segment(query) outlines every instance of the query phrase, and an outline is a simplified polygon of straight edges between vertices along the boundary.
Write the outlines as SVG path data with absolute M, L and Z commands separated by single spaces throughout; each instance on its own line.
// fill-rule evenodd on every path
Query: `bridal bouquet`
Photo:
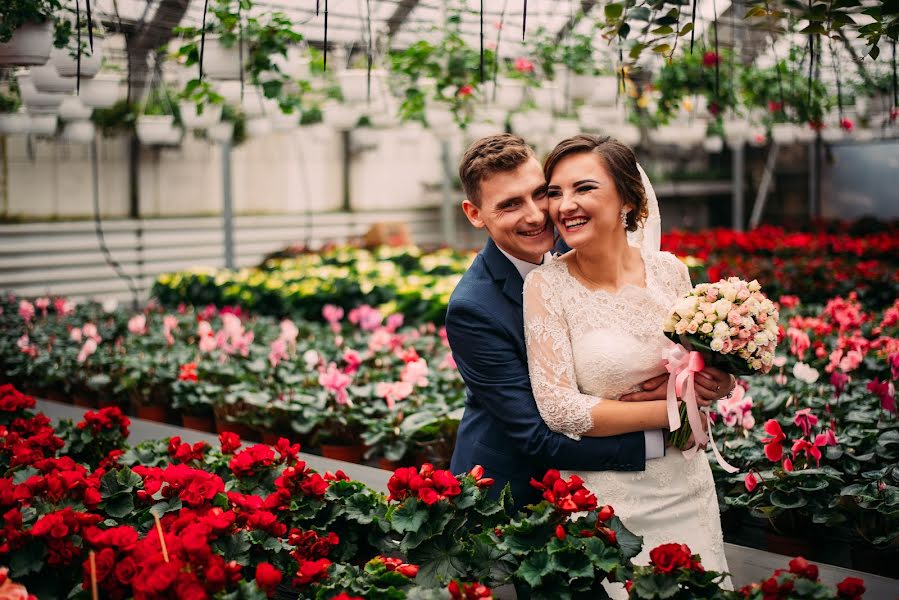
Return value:
M 778 337 L 778 310 L 775 304 L 762 293 L 760 284 L 755 280 L 748 282 L 735 277 L 713 283 L 699 284 L 685 297 L 677 302 L 663 325 L 665 335 L 679 344 L 667 353 L 667 368 L 670 374 L 668 392 L 668 414 L 671 433 L 670 442 L 678 448 L 684 449 L 692 432 L 696 445 L 702 445 L 711 439 L 704 430 L 696 401 L 693 383 L 694 375 L 707 365 L 716 367 L 735 375 L 748 375 L 769 372 L 773 365 L 775 348 Z M 712 442 L 712 449 L 724 470 L 731 470 L 723 460 Z M 684 405 L 678 411 L 677 398 L 684 399 Z M 679 427 L 685 416 L 690 427 Z M 738 385 L 734 391 L 739 394 L 743 389 Z

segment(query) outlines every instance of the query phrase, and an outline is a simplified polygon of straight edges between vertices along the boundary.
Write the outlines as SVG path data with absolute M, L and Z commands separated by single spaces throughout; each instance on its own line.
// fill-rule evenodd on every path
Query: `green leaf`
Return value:
M 592 562 L 596 569 L 608 573 L 615 569 L 621 564 L 618 551 L 615 548 L 608 545 L 601 539 L 597 537 L 589 538 L 585 541 L 585 552 L 587 556 Z
M 108 515 L 115 518 L 124 518 L 133 512 L 134 508 L 133 495 L 129 492 L 121 492 L 106 499 L 102 502 L 101 506 Z
M 667 53 L 671 51 L 671 46 L 668 44 L 660 44 L 653 47 L 652 50 L 654 53 L 663 54 Z
M 417 584 L 445 586 L 452 579 L 466 577 L 465 547 L 455 539 L 437 538 L 435 542 L 418 549 L 409 555 L 409 560 L 421 566 L 415 580 Z
M 35 543 L 29 543 L 25 547 L 12 552 L 9 558 L 10 571 L 10 577 L 14 579 L 18 579 L 26 574 L 39 572 L 43 566 L 44 561 L 45 549 L 42 545 Z
M 625 527 L 618 516 L 613 516 L 606 525 L 616 533 L 616 539 L 623 556 L 627 559 L 635 557 L 642 550 L 643 540 L 642 536 L 636 535 Z
M 693 31 L 694 26 L 693 23 L 688 23 L 682 28 L 678 34 L 679 36 L 683 36 Z
M 226 561 L 234 560 L 240 564 L 245 566 L 249 564 L 249 553 L 251 546 L 250 537 L 247 531 L 241 530 L 233 534 L 216 540 L 213 544 L 216 549 L 222 553 Z
M 616 3 L 608 3 L 604 8 L 605 15 L 607 20 L 611 21 L 619 19 L 623 13 L 623 5 Z
M 427 507 L 416 498 L 413 498 L 408 500 L 393 513 L 391 521 L 396 531 L 400 533 L 413 532 L 418 532 L 423 524 L 428 518 L 428 512 Z
M 805 497 L 801 496 L 791 500 L 789 495 L 779 490 L 776 490 L 771 493 L 770 498 L 771 504 L 782 509 L 794 509 L 806 506 L 808 502 Z
M 665 25 L 657 28 L 651 31 L 651 33 L 659 35 L 668 35 L 674 32 L 673 28 L 669 25 Z
M 182 503 L 180 497 L 175 497 L 175 498 L 156 503 L 150 508 L 150 513 L 155 515 L 161 519 L 165 513 L 179 511 L 182 507 Z
M 643 50 L 647 48 L 647 45 L 643 43 L 636 43 L 631 49 L 629 53 L 630 58 L 634 59 L 638 59 Z
M 745 13 L 744 18 L 745 19 L 753 17 L 760 17 L 767 16 L 766 10 L 762 7 L 758 6 L 754 6 Z
M 514 575 L 526 581 L 532 587 L 538 587 L 542 581 L 544 576 L 551 572 L 551 566 L 548 554 L 542 551 L 538 551 L 531 555 L 524 561 Z

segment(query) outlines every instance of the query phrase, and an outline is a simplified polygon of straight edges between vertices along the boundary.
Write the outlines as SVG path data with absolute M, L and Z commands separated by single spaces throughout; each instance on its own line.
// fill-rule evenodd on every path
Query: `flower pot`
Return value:
M 561 109 L 563 102 L 560 96 L 559 89 L 556 84 L 549 82 L 544 82 L 540 88 L 532 88 L 528 90 L 529 95 L 538 108 L 544 110 Z
M 245 126 L 246 132 L 249 137 L 259 137 L 267 135 L 271 133 L 273 129 L 272 123 L 267 117 L 258 117 L 256 118 L 248 119 Z
M 63 128 L 62 137 L 65 141 L 73 143 L 89 143 L 94 139 L 96 132 L 95 124 L 91 121 L 86 120 L 82 121 L 74 121 L 66 123 Z
M 11 134 L 26 134 L 28 130 L 30 119 L 28 114 L 23 112 L 17 112 L 13 113 L 0 113 L 0 134 L 8 135 Z
M 65 98 L 65 94 L 55 93 L 40 92 L 35 86 L 30 73 L 24 72 L 16 75 L 17 80 L 23 105 L 30 111 L 38 111 L 57 110 Z
M 228 48 L 221 43 L 219 36 L 206 36 L 203 58 L 203 70 L 205 75 L 211 79 L 226 80 L 240 80 L 242 68 L 240 46 L 236 43 Z M 248 49 L 244 43 L 242 55 L 245 62 L 248 56 Z
M 368 71 L 365 69 L 347 69 L 337 73 L 337 78 L 340 85 L 343 98 L 345 102 L 354 103 L 359 103 L 379 99 L 382 95 L 382 86 L 385 75 L 384 71 L 380 70 L 372 70 L 370 81 L 370 98 L 369 95 L 369 84 Z
M 390 471 L 394 471 L 402 466 L 400 462 L 390 460 L 384 457 L 380 457 L 377 464 L 378 468 L 382 470 Z
M 82 53 L 80 59 L 80 70 L 79 72 L 77 56 L 71 56 L 69 48 L 53 48 L 50 55 L 50 63 L 61 77 L 68 78 L 74 78 L 80 74 L 80 78 L 89 79 L 95 76 L 99 71 L 102 63 L 103 53 L 103 40 L 95 35 L 93 53 L 88 46 Z
M 286 58 L 279 54 L 271 57 L 272 63 L 286 75 L 292 79 L 297 80 L 307 80 L 310 76 L 310 59 L 298 46 L 292 46 L 288 48 Z
M 279 110 L 272 114 L 268 117 L 272 124 L 272 129 L 276 131 L 289 131 L 300 127 L 299 120 L 300 120 L 300 116 L 298 112 L 284 113 Z
M 193 129 L 205 129 L 213 126 L 220 121 L 223 109 L 221 104 L 206 103 L 203 107 L 202 113 L 198 112 L 197 104 L 188 100 L 183 100 L 179 102 L 179 109 L 181 120 L 185 127 Z
M 43 93 L 62 93 L 69 94 L 75 91 L 77 82 L 75 78 L 69 78 L 60 76 L 55 67 L 51 64 L 46 64 L 48 65 L 32 67 L 29 71 L 31 78 L 36 90 Z
M 272 114 L 276 111 L 280 112 L 280 108 L 275 100 L 267 99 L 261 89 L 255 86 L 245 86 L 242 100 L 239 101 L 242 111 L 248 119 L 256 117 L 260 117 Z
M 216 83 L 214 87 L 216 92 L 223 97 L 225 103 L 236 106 L 240 106 L 242 101 L 243 95 L 250 86 L 244 86 L 243 91 L 240 81 L 222 81 Z
M 597 84 L 597 79 L 594 75 L 578 74 L 571 74 L 569 82 L 569 93 L 571 98 L 575 100 L 586 100 L 592 97 L 594 88 Z
M 589 98 L 589 102 L 596 106 L 615 106 L 617 98 L 618 80 L 616 76 L 612 75 L 596 76 L 593 83 L 592 92 Z
M 232 140 L 234 132 L 234 123 L 224 121 L 215 124 L 207 129 L 207 135 L 209 140 L 218 143 L 230 142 Z
M 79 96 L 84 105 L 93 108 L 109 108 L 122 98 L 120 86 L 121 79 L 119 75 L 112 73 L 100 73 L 91 79 L 82 81 Z
M 92 396 L 87 396 L 80 394 L 75 394 L 72 400 L 72 404 L 84 408 L 97 408 L 96 398 Z
M 524 99 L 525 88 L 522 81 L 510 79 L 502 78 L 497 80 L 496 84 L 490 83 L 486 86 L 486 100 L 489 105 L 496 106 L 508 110 L 513 110 L 519 107 L 522 103 Z
M 785 145 L 792 144 L 796 139 L 796 126 L 789 123 L 780 123 L 772 125 L 771 129 L 771 137 L 774 142 L 780 145 Z
M 362 113 L 358 108 L 343 104 L 337 103 L 332 103 L 322 107 L 323 118 L 323 122 L 335 129 L 342 130 L 352 129 L 359 120 Z
M 216 415 L 214 420 L 215 424 L 216 433 L 230 432 L 234 433 L 242 439 L 251 441 L 259 439 L 259 434 L 254 430 L 245 424 L 226 420 L 223 416 Z
M 35 135 L 51 136 L 56 134 L 58 119 L 56 114 L 30 114 L 28 130 L 30 134 Z
M 321 444 L 321 450 L 322 456 L 346 462 L 361 464 L 363 459 L 366 448 L 364 444 L 345 445 Z
M 539 110 L 535 111 L 523 112 L 513 114 L 510 120 L 513 131 L 525 137 L 528 137 L 550 132 L 552 130 L 553 122 L 552 114 L 548 111 Z
M 138 404 L 135 409 L 136 418 L 147 420 L 164 423 L 167 417 L 167 407 L 159 405 L 144 405 Z
M 137 136 L 142 144 L 149 145 L 169 145 L 176 144 L 180 141 L 182 132 L 174 123 L 174 116 L 170 115 L 142 115 L 137 119 L 136 128 Z
M 59 117 L 65 121 L 81 121 L 90 119 L 94 110 L 90 107 L 86 106 L 78 96 L 70 95 L 64 98 L 59 108 Z
M 121 407 L 121 405 L 118 400 L 118 399 L 113 396 L 109 395 L 100 395 L 97 400 L 97 404 L 98 408 L 117 407 Z
M 717 154 L 723 151 L 724 143 L 723 139 L 719 136 L 709 136 L 704 139 L 703 143 L 703 147 L 705 151 L 711 154 Z
M 7 66 L 29 66 L 45 64 L 49 59 L 53 43 L 53 21 L 48 21 L 44 23 L 31 23 L 23 25 L 14 31 L 10 40 L 5 43 L 0 43 L 0 65 Z
M 633 125 L 625 124 L 617 125 L 610 128 L 607 133 L 614 138 L 623 144 L 633 147 L 640 143 L 641 137 L 639 128 Z
M 181 415 L 182 427 L 204 432 L 215 433 L 216 431 L 215 423 L 212 417 L 208 415 L 204 416 L 186 415 Z

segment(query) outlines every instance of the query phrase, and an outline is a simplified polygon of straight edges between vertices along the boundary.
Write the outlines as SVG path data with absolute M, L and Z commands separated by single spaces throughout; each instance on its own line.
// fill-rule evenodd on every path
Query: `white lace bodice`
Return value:
M 564 260 L 557 258 L 529 274 L 524 285 L 524 315 L 530 377 L 535 399 L 541 415 L 550 428 L 576 439 L 593 427 L 591 408 L 601 399 L 616 399 L 645 380 L 665 372 L 663 353 L 673 343 L 662 334 L 662 323 L 677 299 L 686 295 L 692 287 L 686 266 L 670 253 L 643 250 L 642 254 L 646 272 L 645 289 L 628 284 L 615 293 L 589 289 L 571 275 Z

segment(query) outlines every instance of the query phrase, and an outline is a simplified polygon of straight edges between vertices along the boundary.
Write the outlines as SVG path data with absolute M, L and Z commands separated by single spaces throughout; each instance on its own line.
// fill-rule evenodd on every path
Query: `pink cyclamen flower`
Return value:
M 388 408 L 392 410 L 395 406 L 396 402 L 400 401 L 408 397 L 413 392 L 413 385 L 408 382 L 401 381 L 392 383 L 384 382 L 378 383 L 376 387 L 376 394 L 380 397 L 384 398 L 387 404 Z
M 19 304 L 19 308 L 18 313 L 21 318 L 27 323 L 31 322 L 35 315 L 35 310 L 34 305 L 30 302 L 26 300 L 21 300 Z
M 515 67 L 516 71 L 523 74 L 528 73 L 533 73 L 534 69 L 534 63 L 526 58 L 518 58 L 515 62 Z
M 892 382 L 885 381 L 881 382 L 879 379 L 875 379 L 867 384 L 867 389 L 879 397 L 882 409 L 894 413 L 896 412 L 895 389 Z
M 99 334 L 98 330 L 95 324 L 91 323 L 87 323 L 82 326 L 82 332 L 84 337 L 92 339 L 96 342 L 99 343 L 102 339 Z
M 895 352 L 897 353 L 890 354 L 888 358 L 888 362 L 890 366 L 891 370 L 892 380 L 899 380 L 899 352 Z
M 46 297 L 42 297 L 36 299 L 34 303 L 35 307 L 41 311 L 43 317 L 47 317 L 47 311 L 50 304 L 50 299 Z
M 457 365 L 451 352 L 447 352 L 442 360 L 438 366 L 438 369 L 443 370 L 453 370 L 457 369 Z
M 364 331 L 373 331 L 380 327 L 383 318 L 379 310 L 373 307 L 367 305 L 363 305 L 353 309 L 349 312 L 348 319 L 351 323 L 358 325 Z
M 815 415 L 811 414 L 811 408 L 805 408 L 797 411 L 794 417 L 794 423 L 802 429 L 803 435 L 808 436 L 811 428 L 818 423 L 818 419 Z
M 815 458 L 817 466 L 820 466 L 820 461 L 822 454 L 820 450 L 817 446 L 805 439 L 799 439 L 794 442 L 791 450 L 794 459 L 798 457 L 798 453 L 805 452 L 807 456 Z
M 785 457 L 783 461 L 783 467 L 784 471 L 788 472 L 792 472 L 794 469 L 793 464 L 790 458 L 789 457 Z
M 83 335 L 82 329 L 78 327 L 73 327 L 70 332 L 70 339 L 77 343 L 81 343 Z
M 130 333 L 136 335 L 143 335 L 147 332 L 146 323 L 146 316 L 143 314 L 138 314 L 129 319 L 127 328 Z
M 764 451 L 768 459 L 773 462 L 779 462 L 783 455 L 783 442 L 787 439 L 779 423 L 775 419 L 770 419 L 765 423 L 764 428 L 765 432 L 771 437 L 762 438 L 761 442 L 765 445 Z
M 289 357 L 287 350 L 287 343 L 283 338 L 278 338 L 272 342 L 268 356 L 269 362 L 274 369 L 282 360 Z
M 334 333 L 340 331 L 340 322 L 344 315 L 344 310 L 336 305 L 328 304 L 323 307 L 322 315 L 326 322 L 328 322 L 331 328 Z
M 835 398 L 840 396 L 843 392 L 847 384 L 850 380 L 850 376 L 838 371 L 834 371 L 831 375 L 830 382 L 834 387 L 834 394 Z
M 751 471 L 745 475 L 744 483 L 746 488 L 751 494 L 755 490 L 758 485 L 759 481 L 755 474 Z
M 319 378 L 319 384 L 329 391 L 334 393 L 338 404 L 342 404 L 353 405 L 349 399 L 346 389 L 350 384 L 352 380 L 350 376 L 344 373 L 332 362 L 328 366 L 326 370 L 320 373 Z
M 817 446 L 837 446 L 838 444 L 834 431 L 831 429 L 829 429 L 824 432 L 816 435 L 814 444 Z
M 393 333 L 403 325 L 404 321 L 404 315 L 399 313 L 395 313 L 389 316 L 388 315 L 385 325 L 388 330 Z
M 343 352 L 342 359 L 346 364 L 345 371 L 348 375 L 357 372 L 362 362 L 362 359 L 359 353 L 353 349 L 348 349 Z
M 85 342 L 77 357 L 78 362 L 83 363 L 85 360 L 96 352 L 98 345 L 94 338 L 88 338 Z
M 74 303 L 64 298 L 60 297 L 55 299 L 53 303 L 54 304 L 54 308 L 58 315 L 63 316 L 68 316 L 74 313 Z
M 425 387 L 429 384 L 427 378 L 429 373 L 429 369 L 427 363 L 423 358 L 416 361 L 407 363 L 401 373 L 401 381 L 422 387 Z

